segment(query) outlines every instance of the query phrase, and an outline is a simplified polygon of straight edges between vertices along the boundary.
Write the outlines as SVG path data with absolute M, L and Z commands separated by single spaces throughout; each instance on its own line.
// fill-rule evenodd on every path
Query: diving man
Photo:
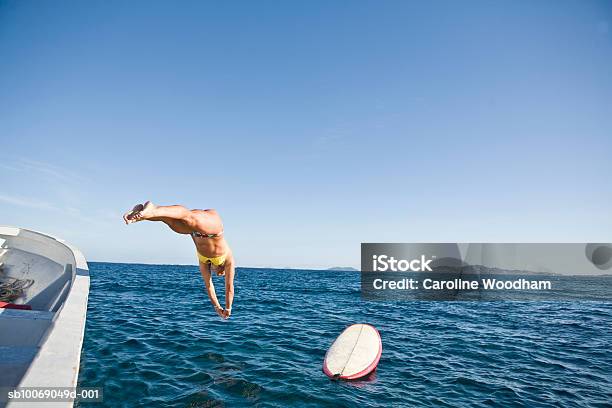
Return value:
M 199 260 L 199 268 L 205 284 L 207 293 L 217 314 L 224 319 L 230 318 L 234 294 L 234 286 L 235 266 L 232 252 L 223 235 L 223 226 L 221 218 L 214 209 L 201 210 L 197 209 L 190 210 L 180 205 L 164 206 L 157 206 L 148 201 L 143 204 L 138 204 L 123 216 L 125 223 L 129 224 L 140 221 L 161 221 L 174 231 L 180 234 L 187 234 L 191 236 L 196 248 L 196 253 Z M 219 276 L 225 276 L 225 308 L 222 308 L 217 298 L 211 275 L 212 271 Z

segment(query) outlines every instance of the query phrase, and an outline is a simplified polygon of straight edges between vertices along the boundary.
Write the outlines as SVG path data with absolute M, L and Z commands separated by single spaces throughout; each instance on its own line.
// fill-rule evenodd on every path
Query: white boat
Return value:
M 5 390 L 10 387 L 76 387 L 85 325 L 90 281 L 88 268 L 85 258 L 78 249 L 60 239 L 33 231 L 14 227 L 0 226 L 0 289 L 0 297 L 5 296 L 0 306 L 0 388 Z M 0 407 L 27 406 L 33 404 L 24 402 L 7 402 L 6 392 L 0 398 Z M 55 407 L 71 407 L 74 403 L 69 402 L 51 403 Z M 34 403 L 38 407 L 44 407 L 46 403 Z

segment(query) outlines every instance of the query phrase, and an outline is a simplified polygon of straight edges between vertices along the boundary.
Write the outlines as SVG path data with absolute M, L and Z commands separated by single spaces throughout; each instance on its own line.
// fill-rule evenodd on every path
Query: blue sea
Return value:
M 538 407 L 612 407 L 612 302 L 378 302 L 361 300 L 359 272 L 258 269 L 237 269 L 236 294 L 232 317 L 224 322 L 213 311 L 196 266 L 90 263 L 91 289 L 79 379 L 80 387 L 104 387 L 104 405 L 111 407 L 158 406 L 168 407 L 279 406 L 317 407 L 323 406 Z M 376 373 L 366 380 L 351 383 L 330 381 L 322 372 L 322 360 L 333 339 L 351 323 L 370 323 L 380 329 L 384 350 Z M 218 292 L 223 293 L 223 278 L 214 278 Z M 78 406 L 94 406 L 78 402 Z

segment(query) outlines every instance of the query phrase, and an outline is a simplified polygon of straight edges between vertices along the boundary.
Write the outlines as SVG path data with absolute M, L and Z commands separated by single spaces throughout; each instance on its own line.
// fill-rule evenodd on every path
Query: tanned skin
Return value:
M 206 287 L 207 294 L 216 312 L 221 318 L 226 319 L 230 317 L 234 294 L 235 264 L 231 249 L 224 238 L 222 221 L 218 213 L 213 209 L 201 210 L 197 209 L 191 210 L 180 205 L 158 206 L 149 201 L 142 204 L 138 204 L 125 214 L 123 218 L 126 224 L 130 224 L 141 221 L 161 221 L 176 233 L 190 235 L 198 252 L 205 257 L 214 258 L 226 254 L 225 262 L 218 267 L 208 262 L 204 265 L 200 260 L 199 268 Z M 225 308 L 221 307 L 217 297 L 211 274 L 215 273 L 219 276 L 225 276 L 226 303 Z M 204 235 L 213 234 L 222 234 L 214 237 L 199 237 L 191 235 L 194 231 Z

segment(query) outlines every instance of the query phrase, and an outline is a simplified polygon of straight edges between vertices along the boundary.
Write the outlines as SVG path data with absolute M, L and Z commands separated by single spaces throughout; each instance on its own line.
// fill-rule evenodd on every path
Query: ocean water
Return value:
M 104 405 L 111 407 L 158 406 L 196 407 L 235 406 L 401 406 L 610 407 L 612 403 L 612 303 L 599 302 L 377 302 L 361 300 L 359 272 L 238 269 L 232 319 L 223 322 L 214 312 L 206 295 L 197 266 L 184 266 L 90 263 L 91 285 L 87 323 L 78 386 L 104 388 Z M 337 335 L 350 323 L 372 323 L 382 333 L 383 353 L 376 373 L 366 380 L 351 383 L 330 381 L 321 371 L 323 356 Z M 222 278 L 214 278 L 219 292 L 223 293 Z

